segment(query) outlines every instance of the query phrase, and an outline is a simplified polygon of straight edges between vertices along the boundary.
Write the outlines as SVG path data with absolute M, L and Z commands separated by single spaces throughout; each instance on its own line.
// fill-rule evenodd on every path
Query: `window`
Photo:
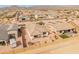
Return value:
M 38 35 L 34 35 L 34 38 L 38 38 Z
M 48 32 L 43 32 L 43 34 L 46 34 Z
M 22 18 L 22 21 L 26 20 L 24 19 L 26 18 Z
M 70 32 L 70 30 L 67 31 Z
M 43 32 L 43 37 L 47 37 L 48 36 L 48 32 Z
M 62 33 L 62 31 L 59 32 Z

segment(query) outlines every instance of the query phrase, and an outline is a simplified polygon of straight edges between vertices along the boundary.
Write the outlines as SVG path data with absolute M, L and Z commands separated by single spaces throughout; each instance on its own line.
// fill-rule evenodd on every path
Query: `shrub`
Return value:
M 63 39 L 68 38 L 70 37 L 65 34 L 63 34 L 59 36 L 63 38 Z

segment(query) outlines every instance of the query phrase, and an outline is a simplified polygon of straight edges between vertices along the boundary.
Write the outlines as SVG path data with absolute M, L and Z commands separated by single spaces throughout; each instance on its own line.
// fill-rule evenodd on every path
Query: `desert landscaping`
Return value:
M 60 54 L 66 53 L 64 54 L 69 53 L 79 53 L 79 42 L 78 44 L 79 40 L 79 6 L 68 7 L 66 6 L 35 6 L 29 7 L 13 6 L 9 6 L 11 7 L 0 8 L 0 54 L 54 54 L 58 53 L 56 54 L 62 53 Z

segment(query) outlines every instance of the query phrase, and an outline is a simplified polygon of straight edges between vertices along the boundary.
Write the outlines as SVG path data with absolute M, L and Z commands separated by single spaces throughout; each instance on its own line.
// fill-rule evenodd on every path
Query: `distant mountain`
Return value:
M 79 8 L 79 5 L 38 5 L 29 7 L 27 8 L 31 9 L 57 9 L 70 8 Z
M 77 8 L 79 9 L 79 5 L 28 5 L 30 6 L 26 5 L 10 5 L 12 6 L 8 6 L 1 8 L 0 9 L 1 10 L 5 10 L 10 9 L 10 10 L 14 9 L 12 10 L 17 9 L 60 9 L 67 8 L 70 9 L 68 8 L 73 9 L 71 8 L 76 9 L 74 8 L 78 9 Z

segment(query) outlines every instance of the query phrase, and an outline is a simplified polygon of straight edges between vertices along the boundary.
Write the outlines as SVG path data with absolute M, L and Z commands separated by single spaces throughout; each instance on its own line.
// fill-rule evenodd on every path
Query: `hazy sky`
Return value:
M 36 6 L 34 5 L 0 5 L 0 8 L 12 6 L 20 6 L 27 7 Z M 52 5 L 50 6 L 59 7 L 79 7 L 79 5 Z M 46 5 L 45 4 L 45 6 L 46 6 Z
M 12 6 L 13 5 L 0 5 L 0 8 Z M 20 6 L 29 7 L 33 5 L 15 5 L 18 6 Z

